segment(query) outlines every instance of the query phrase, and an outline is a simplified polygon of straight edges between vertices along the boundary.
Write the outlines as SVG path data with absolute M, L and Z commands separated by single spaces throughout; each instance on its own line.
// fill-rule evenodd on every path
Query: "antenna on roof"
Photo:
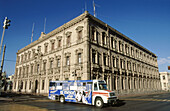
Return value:
M 45 34 L 46 22 L 46 18 L 45 16 L 44 25 L 44 32 Z
M 87 5 L 85 1 L 85 11 L 87 11 Z
M 34 28 L 34 24 L 33 22 L 32 32 L 31 39 L 31 44 L 33 40 L 33 36 Z
M 94 17 L 96 17 L 95 10 L 95 5 L 94 0 L 93 1 L 93 5 L 94 13 Z

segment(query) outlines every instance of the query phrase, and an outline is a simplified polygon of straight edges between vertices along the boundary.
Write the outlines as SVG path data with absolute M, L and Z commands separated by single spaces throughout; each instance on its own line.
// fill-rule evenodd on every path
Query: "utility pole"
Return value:
M 10 25 L 11 20 L 9 20 L 6 16 L 5 19 L 3 23 L 4 23 L 3 28 L 3 32 L 1 40 L 0 49 L 0 56 L 1 54 L 1 53 L 3 42 L 5 31 L 6 28 L 7 30 Z M 2 80 L 2 74 L 4 59 L 5 53 L 6 45 L 4 45 L 4 49 L 1 63 L 0 72 L 0 96 L 1 94 Z
M 10 25 L 9 23 L 12 21 L 6 18 L 8 17 L 5 17 L 3 28 L 3 32 L 1 40 L 0 49 L 0 56 L 1 54 L 1 53 L 3 42 L 5 30 L 6 28 L 7 30 Z
M 4 60 L 5 55 L 6 45 L 4 45 L 3 54 L 1 63 L 0 72 L 0 94 L 1 96 L 1 92 L 2 82 L 2 72 L 3 68 Z

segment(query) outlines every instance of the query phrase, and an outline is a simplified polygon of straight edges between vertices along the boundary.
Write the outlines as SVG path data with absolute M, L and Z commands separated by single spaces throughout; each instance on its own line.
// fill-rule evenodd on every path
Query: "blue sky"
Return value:
M 170 65 L 170 52 L 169 48 L 170 36 L 170 0 L 95 0 L 97 17 L 114 28 L 127 36 L 141 45 L 157 55 L 158 56 L 159 72 L 168 71 L 166 66 Z M 14 74 L 15 70 L 15 66 L 16 56 L 17 51 L 27 45 L 31 43 L 31 36 L 33 23 L 35 23 L 33 41 L 38 40 L 40 33 L 44 31 L 44 21 L 46 17 L 46 34 L 67 22 L 83 13 L 85 9 L 85 3 L 89 13 L 93 14 L 93 4 L 92 0 L 0 0 L 0 33 L 2 36 L 4 18 L 7 16 L 12 21 L 10 26 L 8 30 L 6 30 L 5 35 L 4 41 L 3 43 L 7 46 L 6 50 L 4 68 L 8 75 Z M 2 58 L 0 55 L 0 59 Z

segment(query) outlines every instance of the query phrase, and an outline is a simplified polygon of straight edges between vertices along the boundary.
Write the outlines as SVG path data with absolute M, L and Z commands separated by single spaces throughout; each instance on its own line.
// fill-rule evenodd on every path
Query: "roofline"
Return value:
M 17 54 L 21 53 L 30 48 L 36 45 L 41 42 L 45 41 L 46 40 L 52 36 L 66 29 L 79 22 L 83 20 L 87 17 L 88 17 L 106 27 L 107 27 L 124 38 L 125 39 L 131 42 L 135 45 L 139 47 L 149 53 L 156 57 L 157 57 L 156 54 L 155 54 L 142 46 L 125 35 L 118 31 L 102 21 L 92 15 L 87 12 L 89 11 L 85 11 L 84 13 L 75 18 L 59 27 L 52 31 L 47 34 L 41 38 L 39 38 L 39 39 L 35 41 L 23 48 L 19 50 L 18 50 Z

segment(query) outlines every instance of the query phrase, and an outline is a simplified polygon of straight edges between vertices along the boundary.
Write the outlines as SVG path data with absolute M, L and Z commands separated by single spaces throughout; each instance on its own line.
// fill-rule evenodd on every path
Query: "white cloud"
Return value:
M 170 57 L 166 57 L 168 58 L 162 58 L 158 59 L 158 63 L 159 65 L 164 64 L 170 63 Z

